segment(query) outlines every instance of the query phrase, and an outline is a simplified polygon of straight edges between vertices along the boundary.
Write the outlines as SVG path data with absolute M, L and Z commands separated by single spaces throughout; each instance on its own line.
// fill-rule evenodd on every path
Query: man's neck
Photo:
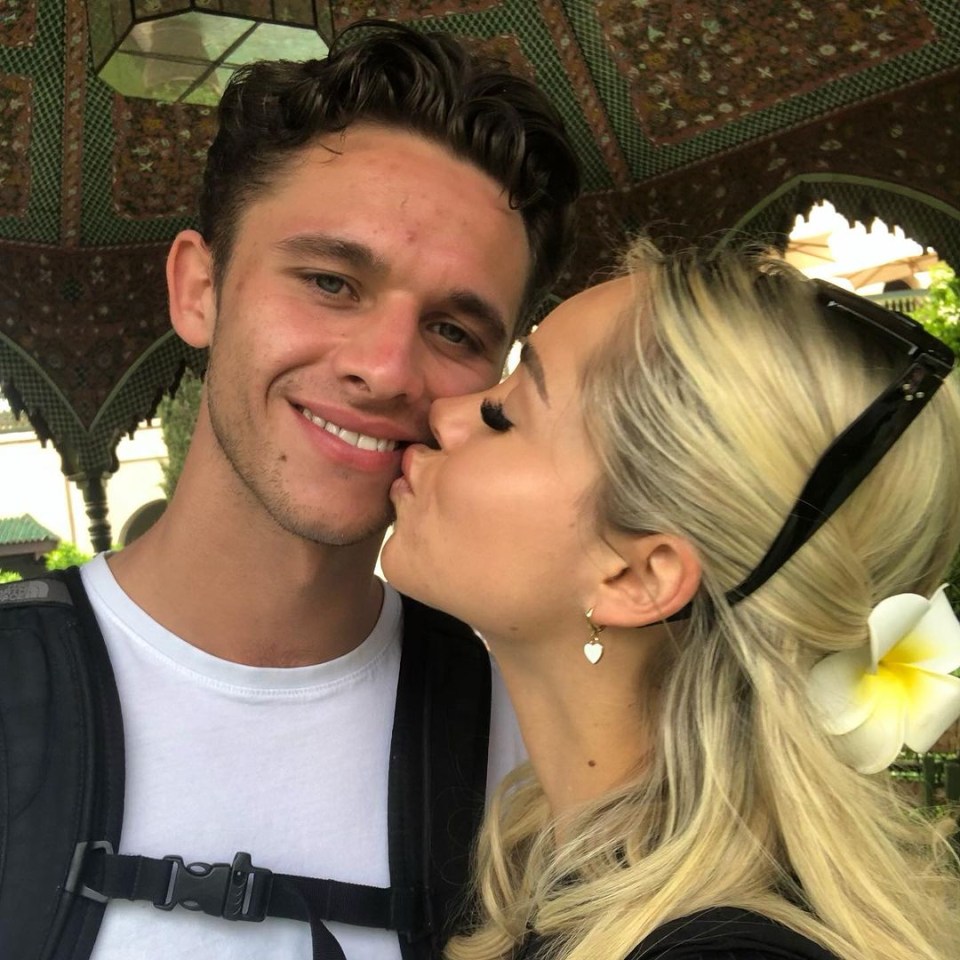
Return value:
M 324 662 L 343 655 L 358 646 L 376 625 L 382 601 L 382 584 L 373 574 L 379 543 L 376 537 L 348 547 L 311 543 L 282 530 L 269 518 L 241 523 L 223 512 L 194 509 L 188 498 L 175 497 L 166 512 L 144 536 L 110 558 L 109 565 L 121 588 L 145 611 L 167 629 L 193 645 L 220 658 L 251 665 L 287 667 Z

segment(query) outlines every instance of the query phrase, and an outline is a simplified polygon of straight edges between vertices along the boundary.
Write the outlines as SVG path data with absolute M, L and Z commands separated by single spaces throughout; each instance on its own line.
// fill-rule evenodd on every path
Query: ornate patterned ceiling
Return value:
M 960 264 L 960 5 L 954 0 L 353 0 L 338 0 L 329 7 L 335 31 L 361 16 L 375 15 L 460 34 L 535 76 L 563 113 L 583 162 L 587 194 L 581 204 L 583 240 L 560 292 L 569 294 L 604 266 L 625 231 L 643 227 L 664 238 L 728 237 L 732 231 L 776 238 L 816 200 L 826 196 L 850 218 L 880 216 Z M 54 439 L 67 472 L 94 486 L 113 469 L 116 440 L 152 410 L 161 393 L 175 384 L 184 364 L 203 364 L 168 331 L 163 274 L 165 247 L 177 230 L 192 223 L 204 155 L 215 124 L 209 107 L 123 98 L 92 73 L 85 0 L 0 0 L 0 383 L 14 405 L 26 409 L 37 431 Z M 264 17 L 265 0 L 246 0 L 250 17 Z M 195 0 L 194 7 L 217 11 L 221 0 Z M 168 0 L 139 0 L 161 12 Z

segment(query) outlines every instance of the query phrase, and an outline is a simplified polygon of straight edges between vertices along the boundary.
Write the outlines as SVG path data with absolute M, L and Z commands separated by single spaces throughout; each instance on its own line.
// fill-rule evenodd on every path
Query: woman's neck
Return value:
M 651 655 L 659 649 L 659 627 L 628 630 L 608 630 L 603 634 L 604 652 L 598 664 L 589 663 L 582 652 L 584 638 L 557 639 L 556 635 L 548 641 L 487 638 L 512 699 L 532 765 L 543 788 L 554 816 L 561 821 L 576 809 L 614 789 L 642 769 L 654 738 L 651 726 L 655 692 Z

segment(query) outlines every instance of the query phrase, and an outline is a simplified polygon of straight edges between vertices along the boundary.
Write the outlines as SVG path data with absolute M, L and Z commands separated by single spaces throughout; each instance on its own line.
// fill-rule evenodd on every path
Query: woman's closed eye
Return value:
M 485 425 L 498 432 L 505 432 L 512 428 L 514 424 L 507 417 L 503 410 L 503 403 L 486 398 L 481 403 L 480 410 L 481 418 Z

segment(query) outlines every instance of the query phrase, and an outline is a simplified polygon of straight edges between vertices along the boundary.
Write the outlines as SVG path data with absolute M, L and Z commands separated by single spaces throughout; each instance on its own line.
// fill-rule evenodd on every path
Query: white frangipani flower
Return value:
M 840 752 L 853 767 L 863 773 L 876 773 L 892 763 L 905 745 L 916 752 L 926 752 L 960 715 L 960 679 L 949 675 L 960 667 L 960 625 L 941 586 L 929 600 L 916 594 L 900 594 L 881 601 L 872 611 L 869 618 L 870 645 L 829 655 L 814 666 L 809 683 L 810 696 L 820 713 L 825 730 L 838 737 Z

